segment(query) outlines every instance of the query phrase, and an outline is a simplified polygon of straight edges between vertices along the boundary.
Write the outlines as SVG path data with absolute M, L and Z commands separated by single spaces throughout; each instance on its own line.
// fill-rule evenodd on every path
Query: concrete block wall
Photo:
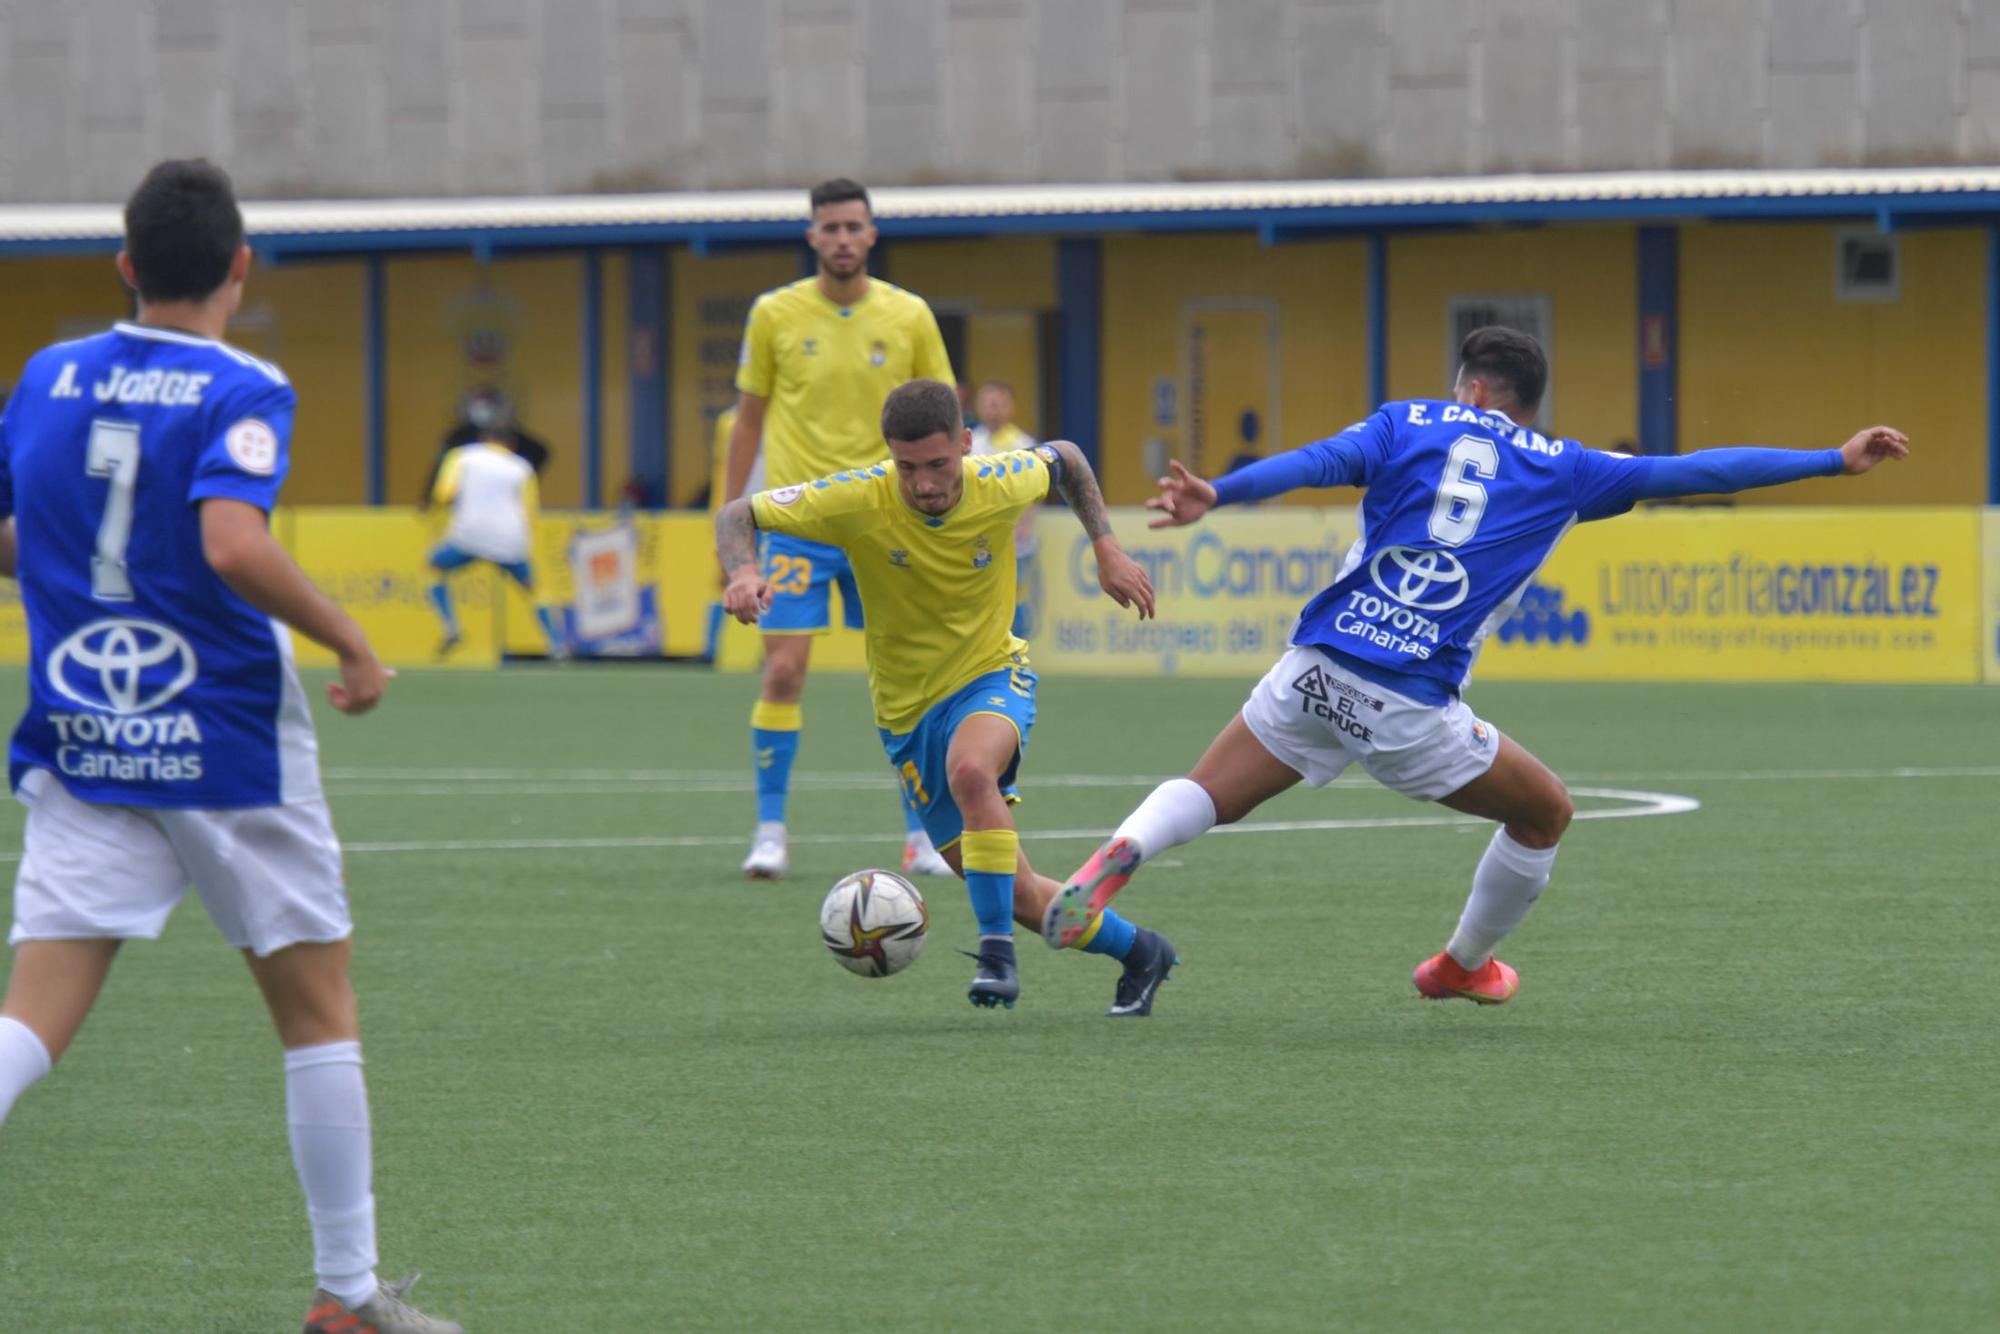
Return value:
M 117 200 L 155 158 L 202 153 L 228 164 L 246 195 L 380 196 L 800 185 L 840 171 L 877 183 L 1146 180 L 1452 174 L 1531 170 L 1989 162 L 2000 158 L 2000 0 L 144 0 L 0 0 L 0 201 Z

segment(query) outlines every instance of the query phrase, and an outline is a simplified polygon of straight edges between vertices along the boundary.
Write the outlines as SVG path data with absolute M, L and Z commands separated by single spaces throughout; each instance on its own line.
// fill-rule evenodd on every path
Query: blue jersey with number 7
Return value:
M 1255 500 L 1300 486 L 1363 485 L 1362 536 L 1352 547 L 1335 582 L 1303 608 L 1292 642 L 1322 647 L 1364 676 L 1426 703 L 1445 703 L 1462 688 L 1484 639 L 1508 616 L 1556 544 L 1574 523 L 1622 514 L 1641 498 L 1732 491 L 1842 471 L 1841 450 L 1716 449 L 1678 457 L 1636 457 L 1584 448 L 1574 440 L 1543 435 L 1500 414 L 1444 400 L 1392 401 L 1341 433 L 1216 480 L 1218 504 Z
M 29 770 L 46 769 L 80 799 L 101 803 L 202 809 L 266 805 L 318 796 L 317 757 L 308 708 L 291 662 L 289 633 L 231 591 L 204 559 L 199 503 L 224 498 L 271 510 L 286 472 L 296 396 L 280 370 L 225 344 L 168 329 L 121 323 L 105 334 L 47 347 L 30 360 L 0 419 L 0 513 L 16 520 L 19 585 L 31 642 L 28 705 L 10 748 L 10 777 L 17 788 Z

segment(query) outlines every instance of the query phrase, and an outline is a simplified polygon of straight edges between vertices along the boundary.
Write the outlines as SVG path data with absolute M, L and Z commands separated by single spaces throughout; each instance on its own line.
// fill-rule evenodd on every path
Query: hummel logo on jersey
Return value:
M 888 554 L 891 564 L 900 568 L 910 568 L 909 561 L 909 552 L 905 549 L 892 549 Z
M 807 338 L 802 341 L 801 348 L 802 354 L 806 356 L 813 356 L 817 354 L 817 340 L 813 338 Z

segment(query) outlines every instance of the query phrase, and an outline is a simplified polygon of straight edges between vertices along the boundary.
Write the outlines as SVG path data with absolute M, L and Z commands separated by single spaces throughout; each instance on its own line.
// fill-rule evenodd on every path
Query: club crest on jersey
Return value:
M 883 367 L 887 360 L 887 350 L 886 345 L 882 340 L 877 340 L 872 343 L 868 359 L 871 365 L 878 368 Z
M 975 569 L 984 570 L 991 565 L 993 557 L 988 537 L 981 535 L 974 540 L 973 547 L 972 565 Z
M 262 419 L 245 418 L 230 428 L 225 436 L 225 446 L 230 456 L 243 471 L 262 476 L 270 476 L 276 469 L 280 444 L 275 433 Z
M 1469 579 L 1466 569 L 1456 557 L 1447 552 L 1397 546 L 1385 548 L 1373 557 L 1369 566 L 1370 577 L 1378 589 L 1404 606 L 1425 611 L 1447 611 L 1463 602 L 1469 593 Z

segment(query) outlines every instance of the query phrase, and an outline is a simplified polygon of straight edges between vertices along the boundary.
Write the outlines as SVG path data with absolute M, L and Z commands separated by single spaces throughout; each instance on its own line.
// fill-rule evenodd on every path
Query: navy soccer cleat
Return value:
M 1107 1011 L 1108 1017 L 1149 1017 L 1159 986 L 1169 980 L 1173 968 L 1181 962 L 1172 943 L 1160 933 L 1142 928 L 1137 932 L 1132 950 L 1124 962 L 1124 970 L 1118 981 L 1113 1006 Z
M 1020 994 L 1020 985 L 1013 939 L 981 938 L 978 953 L 959 951 L 976 960 L 977 968 L 967 993 L 970 1003 L 981 1008 L 1014 1007 Z

